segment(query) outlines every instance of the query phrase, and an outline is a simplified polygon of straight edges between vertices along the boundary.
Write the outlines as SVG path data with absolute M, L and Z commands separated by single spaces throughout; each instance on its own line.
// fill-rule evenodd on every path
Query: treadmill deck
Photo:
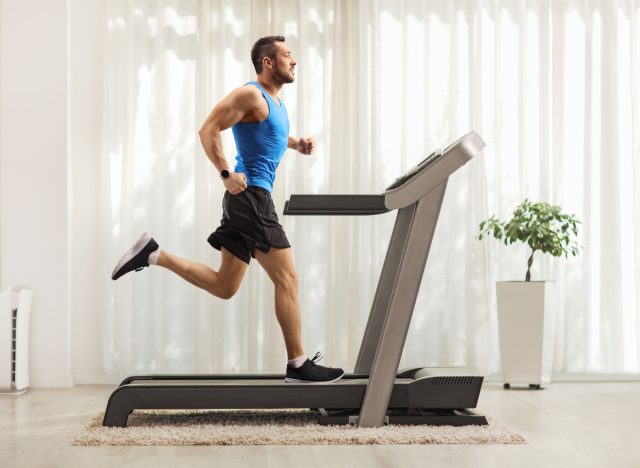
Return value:
M 135 376 L 126 379 L 112 394 L 107 405 L 103 425 L 125 427 L 129 414 L 135 410 L 164 409 L 315 408 L 325 411 L 338 410 L 340 414 L 324 415 L 320 422 L 331 423 L 350 422 L 353 415 L 346 418 L 343 414 L 357 412 L 363 402 L 369 381 L 363 374 L 347 374 L 335 382 L 314 384 L 304 383 L 286 383 L 283 375 L 270 374 L 258 376 L 238 375 L 163 376 L 159 375 Z M 434 375 L 423 376 L 426 369 L 414 369 L 396 378 L 390 395 L 388 409 L 407 408 L 414 412 L 437 411 L 439 420 L 455 425 L 463 422 L 477 424 L 478 416 L 467 414 L 464 418 L 441 415 L 443 411 L 459 410 L 476 406 L 483 378 L 471 375 L 446 376 Z

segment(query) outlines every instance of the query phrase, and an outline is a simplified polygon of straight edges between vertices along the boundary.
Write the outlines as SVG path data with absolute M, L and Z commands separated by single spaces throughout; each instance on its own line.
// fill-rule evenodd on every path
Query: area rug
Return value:
M 99 413 L 87 423 L 81 432 L 73 441 L 73 445 L 90 446 L 157 446 L 166 445 L 179 446 L 202 445 L 374 445 L 419 444 L 524 444 L 527 440 L 487 416 L 489 424 L 485 426 L 420 426 L 390 425 L 377 428 L 361 428 L 353 426 L 324 426 L 317 424 L 317 415 L 308 410 L 185 410 L 167 411 L 145 410 L 131 413 L 126 428 L 101 426 L 104 413 Z

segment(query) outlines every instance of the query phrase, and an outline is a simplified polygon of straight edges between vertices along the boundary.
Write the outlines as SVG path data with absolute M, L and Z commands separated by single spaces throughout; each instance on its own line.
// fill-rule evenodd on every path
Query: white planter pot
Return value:
M 542 384 L 550 383 L 553 354 L 554 330 L 554 315 L 552 298 L 554 283 L 541 281 L 535 282 L 512 281 L 512 282 L 496 282 L 499 332 L 503 380 L 507 389 L 510 384 L 524 384 L 538 388 Z

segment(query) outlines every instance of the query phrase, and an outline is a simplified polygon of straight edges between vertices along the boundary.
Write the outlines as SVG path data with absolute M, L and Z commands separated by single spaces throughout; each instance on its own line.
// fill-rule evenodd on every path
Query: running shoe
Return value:
M 302 383 L 317 384 L 334 382 L 340 379 L 345 374 L 342 368 L 331 368 L 318 365 L 317 362 L 322 359 L 323 355 L 319 352 L 311 359 L 307 359 L 300 367 L 296 368 L 289 365 L 287 366 L 285 380 L 286 383 Z
M 139 271 L 149 266 L 148 260 L 149 254 L 159 248 L 158 243 L 151 237 L 149 233 L 145 232 L 124 255 L 120 258 L 113 271 L 111 276 L 112 280 L 116 280 L 125 274 L 132 271 Z

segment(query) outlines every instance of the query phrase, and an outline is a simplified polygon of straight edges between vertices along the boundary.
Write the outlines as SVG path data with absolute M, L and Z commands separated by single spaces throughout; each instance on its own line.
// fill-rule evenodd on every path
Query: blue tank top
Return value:
M 247 179 L 247 185 L 261 187 L 272 193 L 276 170 L 288 145 L 289 127 L 288 115 L 285 106 L 279 98 L 280 104 L 276 103 L 258 82 L 249 82 L 260 90 L 269 107 L 269 113 L 267 118 L 260 122 L 239 122 L 232 127 L 237 151 L 235 172 L 241 172 L 245 174 Z

